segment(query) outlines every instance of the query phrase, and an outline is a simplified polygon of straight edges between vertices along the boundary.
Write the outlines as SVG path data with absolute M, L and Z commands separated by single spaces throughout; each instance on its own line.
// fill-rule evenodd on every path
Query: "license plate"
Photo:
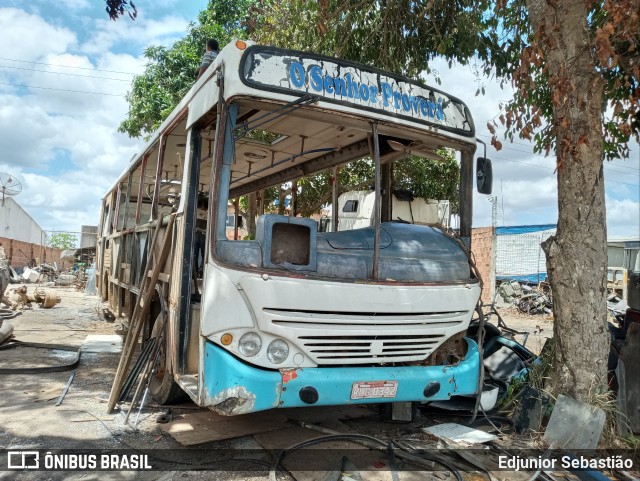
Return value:
M 398 381 L 375 381 L 373 382 L 354 382 L 352 386 L 351 399 L 387 398 L 392 398 L 396 397 Z

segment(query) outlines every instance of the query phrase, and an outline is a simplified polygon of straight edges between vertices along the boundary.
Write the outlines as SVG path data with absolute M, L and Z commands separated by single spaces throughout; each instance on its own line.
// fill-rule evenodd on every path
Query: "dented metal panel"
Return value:
M 407 401 L 422 401 L 445 400 L 454 395 L 474 395 L 477 389 L 479 370 L 479 356 L 477 343 L 467 338 L 468 348 L 466 358 L 454 366 L 351 367 L 333 368 L 304 368 L 268 370 L 244 364 L 215 344 L 208 342 L 205 348 L 206 355 L 204 367 L 204 404 L 220 414 L 229 416 L 281 407 L 293 407 L 308 406 L 301 398 L 301 389 L 312 387 L 317 390 L 318 398 L 314 405 L 336 405 Z M 352 399 L 354 383 L 373 383 L 385 381 L 398 387 L 391 399 L 384 392 L 378 397 Z M 425 389 L 437 385 L 436 389 Z
M 235 415 L 278 407 L 282 388 L 282 378 L 279 372 L 256 368 L 239 362 L 230 354 L 214 344 L 206 342 L 203 375 L 203 401 L 205 405 L 222 415 Z

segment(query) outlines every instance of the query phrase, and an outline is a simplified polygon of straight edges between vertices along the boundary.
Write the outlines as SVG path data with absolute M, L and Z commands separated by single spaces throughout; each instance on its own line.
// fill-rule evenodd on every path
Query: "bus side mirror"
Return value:
M 487 158 L 482 157 L 478 157 L 476 165 L 476 183 L 478 192 L 482 194 L 491 194 L 492 190 L 492 167 L 491 160 Z

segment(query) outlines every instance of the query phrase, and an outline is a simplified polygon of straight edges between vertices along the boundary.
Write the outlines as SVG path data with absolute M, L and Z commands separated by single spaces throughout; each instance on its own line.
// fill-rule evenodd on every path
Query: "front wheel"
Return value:
M 171 404 L 181 402 L 187 400 L 187 395 L 175 381 L 172 370 L 168 366 L 168 360 L 166 354 L 168 351 L 168 337 L 166 333 L 167 328 L 165 326 L 165 335 L 160 337 L 160 329 L 163 313 L 160 313 L 155 320 L 150 339 L 160 339 L 161 344 L 158 361 L 149 384 L 149 392 L 154 400 L 160 404 Z

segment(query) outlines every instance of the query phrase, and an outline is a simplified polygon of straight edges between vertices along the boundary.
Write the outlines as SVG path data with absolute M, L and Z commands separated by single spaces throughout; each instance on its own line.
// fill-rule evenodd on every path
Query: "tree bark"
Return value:
M 535 33 L 535 41 L 545 57 L 553 103 L 553 123 L 556 135 L 556 144 L 558 195 L 558 218 L 557 233 L 543 243 L 554 301 L 554 336 L 556 343 L 552 373 L 552 392 L 566 394 L 582 401 L 593 400 L 593 394 L 606 390 L 606 370 L 609 345 L 606 304 L 606 278 L 607 268 L 605 202 L 604 192 L 602 119 L 603 83 L 595 68 L 591 50 L 591 40 L 587 24 L 588 2 L 577 0 L 571 1 L 527 0 L 530 21 Z

